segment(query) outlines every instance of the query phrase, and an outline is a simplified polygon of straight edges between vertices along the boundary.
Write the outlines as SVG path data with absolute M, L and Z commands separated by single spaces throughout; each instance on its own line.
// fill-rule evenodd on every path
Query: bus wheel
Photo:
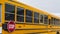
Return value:
M 58 30 L 56 34 L 59 34 Z

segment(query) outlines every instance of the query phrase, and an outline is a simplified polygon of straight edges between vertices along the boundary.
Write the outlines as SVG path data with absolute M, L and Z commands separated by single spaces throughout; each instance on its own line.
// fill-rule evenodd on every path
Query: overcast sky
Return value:
M 60 0 L 18 0 L 18 1 L 26 4 L 37 8 L 40 9 L 44 10 L 55 15 L 56 15 L 60 16 Z

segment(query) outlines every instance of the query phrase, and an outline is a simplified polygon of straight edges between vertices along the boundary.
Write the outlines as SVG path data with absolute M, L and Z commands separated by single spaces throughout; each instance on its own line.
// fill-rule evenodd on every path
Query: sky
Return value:
M 16 0 L 18 1 L 31 6 L 45 11 L 50 13 L 54 15 L 60 16 L 60 0 Z

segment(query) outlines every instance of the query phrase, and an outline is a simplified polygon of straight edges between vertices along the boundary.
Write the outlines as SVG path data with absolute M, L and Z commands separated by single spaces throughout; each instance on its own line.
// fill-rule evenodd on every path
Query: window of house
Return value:
M 17 21 L 22 22 L 24 22 L 24 9 L 19 7 L 17 9 Z
M 9 4 L 5 4 L 5 20 L 13 20 L 14 22 L 15 18 L 15 13 L 14 15 L 15 11 L 15 6 Z
M 35 12 L 34 13 L 34 23 L 39 23 L 39 13 Z
M 27 22 L 31 23 L 32 21 L 32 11 L 27 9 L 26 12 L 26 22 Z

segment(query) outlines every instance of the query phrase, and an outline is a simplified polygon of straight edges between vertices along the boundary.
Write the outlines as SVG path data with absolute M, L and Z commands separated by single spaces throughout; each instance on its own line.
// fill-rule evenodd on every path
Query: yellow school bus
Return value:
M 42 10 L 37 9 L 27 5 L 20 2 L 18 2 L 15 0 L 0 0 L 0 27 L 2 27 L 2 34 L 59 34 L 60 30 L 60 17 L 56 16 L 53 15 L 49 13 Z M 11 32 L 9 32 L 7 28 L 7 24 L 10 20 L 15 22 L 15 30 Z

